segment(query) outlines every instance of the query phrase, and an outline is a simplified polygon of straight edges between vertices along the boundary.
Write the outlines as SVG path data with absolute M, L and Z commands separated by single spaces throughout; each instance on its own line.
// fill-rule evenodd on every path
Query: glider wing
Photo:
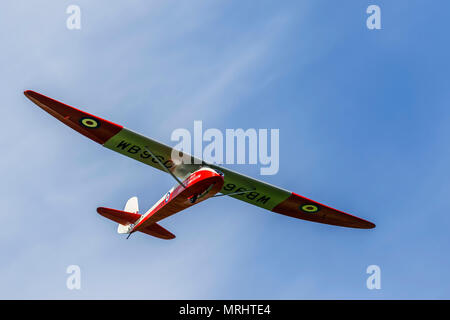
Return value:
M 206 163 L 189 155 L 192 164 L 177 164 L 172 159 L 172 148 L 155 140 L 148 138 L 116 124 L 72 107 L 33 91 L 28 90 L 23 93 L 32 101 L 44 110 L 73 129 L 105 147 L 163 171 L 159 163 L 161 163 L 175 175 L 179 178 L 183 178 L 199 169 L 204 165 L 220 171 L 224 174 L 224 185 L 221 191 L 223 194 L 236 193 L 244 191 L 250 192 L 231 195 L 232 197 L 274 212 L 292 217 L 316 222 L 340 226 L 367 229 L 376 227 L 373 223 L 332 208 L 283 189 L 219 166 Z M 153 157 L 146 149 L 152 150 Z

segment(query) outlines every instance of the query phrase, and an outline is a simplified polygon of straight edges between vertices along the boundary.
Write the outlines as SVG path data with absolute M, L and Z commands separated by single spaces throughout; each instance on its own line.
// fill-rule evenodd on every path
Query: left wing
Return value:
M 155 140 L 145 137 L 121 126 L 67 105 L 33 91 L 28 90 L 23 93 L 33 102 L 59 120 L 85 136 L 107 148 L 161 170 L 159 161 L 177 177 L 183 178 L 204 166 L 210 167 L 223 173 L 225 182 L 221 192 L 225 194 L 230 193 L 236 193 L 242 191 L 253 190 L 249 193 L 230 195 L 232 197 L 274 212 L 292 217 L 316 222 L 347 227 L 368 229 L 374 228 L 375 224 L 319 203 L 283 189 L 219 166 L 206 163 L 191 156 L 191 164 L 176 164 L 171 158 L 173 148 Z M 144 148 L 151 149 L 155 158 Z

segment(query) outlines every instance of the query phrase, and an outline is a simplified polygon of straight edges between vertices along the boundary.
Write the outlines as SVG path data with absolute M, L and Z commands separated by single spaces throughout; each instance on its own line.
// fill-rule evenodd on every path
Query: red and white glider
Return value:
M 201 161 L 191 161 L 192 164 L 177 163 L 171 159 L 172 151 L 171 147 L 141 135 L 116 124 L 67 105 L 33 91 L 28 90 L 24 93 L 31 101 L 56 118 L 73 129 L 107 148 L 171 174 L 177 180 L 178 185 L 165 194 L 153 207 L 143 214 L 139 214 L 137 197 L 129 199 L 123 211 L 102 207 L 96 208 L 99 214 L 118 223 L 118 232 L 129 235 L 138 231 L 163 239 L 174 239 L 174 235 L 159 225 L 159 221 L 209 198 L 226 195 L 277 213 L 300 219 L 339 226 L 366 229 L 374 228 L 375 224 L 327 206 L 299 195 L 219 166 Z

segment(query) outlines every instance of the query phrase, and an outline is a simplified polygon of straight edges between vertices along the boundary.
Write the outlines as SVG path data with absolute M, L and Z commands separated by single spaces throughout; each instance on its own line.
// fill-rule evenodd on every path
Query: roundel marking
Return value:
M 315 213 L 319 211 L 319 207 L 317 205 L 311 204 L 305 204 L 300 207 L 301 210 L 307 213 Z
M 170 197 L 170 194 L 172 193 L 168 192 L 166 195 L 165 200 L 165 202 L 169 202 L 168 201 Z
M 89 117 L 85 117 L 81 119 L 80 118 L 80 122 L 83 126 L 91 129 L 98 128 L 100 125 L 99 121 L 95 119 Z

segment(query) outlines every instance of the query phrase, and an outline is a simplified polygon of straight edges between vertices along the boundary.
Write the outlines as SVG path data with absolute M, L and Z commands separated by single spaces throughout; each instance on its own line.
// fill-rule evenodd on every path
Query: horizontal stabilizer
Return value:
M 98 207 L 100 208 L 97 208 L 97 212 L 101 215 L 122 225 L 134 224 L 141 216 L 140 214 L 129 212 L 114 209 L 102 207 Z
M 149 225 L 144 228 L 137 230 L 139 231 L 158 238 L 167 240 L 174 239 L 175 237 L 176 236 L 158 224 L 156 223 L 152 223 L 154 224 Z

